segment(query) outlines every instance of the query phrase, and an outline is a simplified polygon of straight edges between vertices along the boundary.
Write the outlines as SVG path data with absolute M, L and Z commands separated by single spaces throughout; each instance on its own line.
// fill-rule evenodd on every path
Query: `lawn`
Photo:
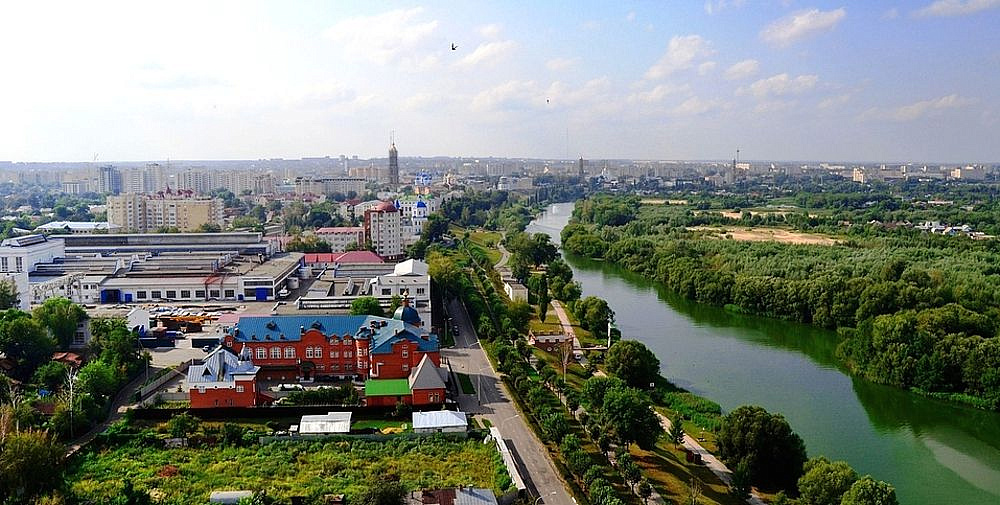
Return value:
M 698 503 L 706 505 L 716 504 L 723 505 L 737 505 L 745 502 L 729 495 L 727 487 L 705 466 L 689 464 L 685 462 L 685 455 L 664 437 L 651 451 L 645 451 L 633 445 L 630 451 L 635 461 L 642 469 L 644 475 L 663 497 L 676 503 L 683 503 L 688 495 L 692 478 L 701 482 L 702 494 Z
M 470 378 L 467 374 L 462 373 L 458 373 L 458 379 L 463 393 L 465 394 L 472 395 L 476 394 L 475 388 Z
M 345 493 L 349 498 L 356 496 L 369 485 L 387 480 L 401 481 L 408 489 L 451 487 L 462 485 L 486 487 L 500 493 L 511 484 L 495 446 L 476 440 L 454 441 L 439 437 L 413 440 L 396 439 L 384 442 L 360 441 L 311 441 L 279 442 L 249 447 L 223 447 L 160 449 L 139 444 L 131 444 L 105 449 L 88 449 L 72 460 L 66 478 L 70 490 L 80 502 L 107 503 L 121 492 L 125 478 L 132 481 L 136 488 L 150 491 L 165 504 L 207 504 L 210 492 L 216 490 L 263 489 L 273 496 L 284 499 L 294 496 L 318 497 L 323 495 Z

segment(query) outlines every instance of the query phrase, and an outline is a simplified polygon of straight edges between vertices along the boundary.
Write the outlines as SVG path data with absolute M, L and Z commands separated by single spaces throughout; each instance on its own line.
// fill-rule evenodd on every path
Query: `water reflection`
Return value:
M 605 262 L 564 255 L 587 295 L 594 294 L 607 299 L 617 314 L 617 324 L 626 337 L 640 339 L 660 357 L 665 374 L 677 384 L 719 402 L 726 410 L 750 402 L 784 414 L 803 437 L 811 453 L 846 460 L 859 471 L 894 483 L 902 503 L 915 505 L 949 503 L 978 504 L 1000 503 L 1000 414 L 973 409 L 847 376 L 835 356 L 838 338 L 835 332 L 779 320 L 739 314 L 680 298 L 661 285 Z M 561 204 L 532 224 L 527 231 L 547 233 L 557 238 L 571 211 L 573 204 Z

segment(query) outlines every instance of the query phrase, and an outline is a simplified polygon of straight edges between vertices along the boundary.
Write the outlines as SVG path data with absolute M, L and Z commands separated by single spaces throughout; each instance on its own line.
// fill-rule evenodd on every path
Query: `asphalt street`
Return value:
M 455 299 L 448 303 L 449 313 L 460 331 L 455 337 L 455 348 L 442 349 L 442 356 L 446 358 L 454 371 L 468 374 L 477 390 L 477 395 L 460 394 L 459 403 L 462 410 L 485 418 L 498 428 L 514 454 L 527 487 L 533 498 L 541 497 L 540 503 L 555 505 L 574 505 L 575 503 L 559 477 L 546 449 L 527 425 L 510 399 L 508 392 L 480 346 L 470 319 L 463 305 Z

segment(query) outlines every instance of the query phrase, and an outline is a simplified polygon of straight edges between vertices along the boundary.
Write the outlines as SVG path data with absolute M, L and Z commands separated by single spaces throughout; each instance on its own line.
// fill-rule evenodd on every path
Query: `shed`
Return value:
M 443 411 L 419 412 L 412 413 L 412 421 L 414 432 L 419 433 L 454 432 L 463 432 L 467 431 L 468 423 L 466 414 L 463 412 L 441 410 Z
M 352 412 L 329 412 L 324 415 L 303 415 L 299 424 L 299 433 L 304 435 L 315 434 L 349 433 L 350 429 Z
M 209 503 L 228 504 L 237 505 L 242 498 L 253 498 L 253 492 L 244 490 L 245 491 L 214 491 L 210 494 Z

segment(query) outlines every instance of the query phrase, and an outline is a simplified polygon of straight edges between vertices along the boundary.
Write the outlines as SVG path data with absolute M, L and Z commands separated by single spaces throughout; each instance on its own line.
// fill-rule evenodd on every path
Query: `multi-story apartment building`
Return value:
M 223 203 L 220 199 L 194 198 L 191 191 L 175 194 L 168 193 L 161 196 L 147 196 L 135 194 L 108 197 L 108 223 L 120 226 L 122 231 L 128 233 L 144 233 L 154 231 L 160 228 L 176 228 L 182 231 L 194 231 L 205 224 L 223 225 Z
M 402 258 L 403 254 L 403 239 L 401 213 L 392 202 L 384 201 L 365 211 L 364 216 L 364 229 L 365 235 L 371 243 L 375 253 L 384 258 L 391 260 Z
M 331 252 L 345 252 L 349 246 L 353 245 L 357 246 L 364 247 L 365 241 L 364 227 L 326 227 L 320 228 L 315 231 L 316 236 L 331 245 Z

